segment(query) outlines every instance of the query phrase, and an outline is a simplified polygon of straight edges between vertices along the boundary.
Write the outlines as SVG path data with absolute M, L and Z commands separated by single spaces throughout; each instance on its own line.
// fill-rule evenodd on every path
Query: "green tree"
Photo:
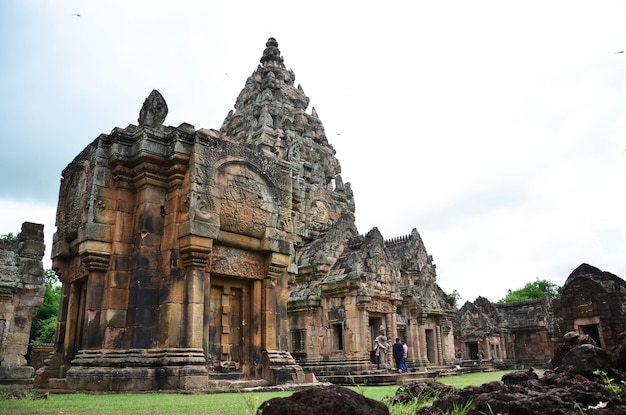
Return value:
M 15 234 L 10 232 L 10 233 L 0 235 L 0 240 L 10 241 L 17 240 L 19 237 L 20 233 Z
M 49 269 L 44 272 L 46 289 L 43 303 L 32 323 L 30 334 L 30 344 L 52 343 L 57 323 L 61 292 L 61 287 L 57 276 L 53 270 Z
M 461 295 L 460 294 L 457 290 L 454 290 L 452 293 L 448 294 L 448 299 L 452 302 L 454 306 L 457 306 L 460 302 L 462 299 Z
M 557 298 L 560 286 L 548 280 L 537 279 L 536 281 L 528 283 L 521 289 L 514 290 L 508 289 L 506 296 L 502 299 L 498 300 L 498 303 L 508 303 L 542 298 L 545 295 L 552 299 Z

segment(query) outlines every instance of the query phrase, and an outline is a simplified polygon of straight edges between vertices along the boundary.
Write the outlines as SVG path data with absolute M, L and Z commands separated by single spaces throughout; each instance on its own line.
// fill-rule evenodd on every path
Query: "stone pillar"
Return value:
M 187 333 L 185 347 L 196 348 L 202 348 L 203 340 L 202 336 L 203 332 L 204 304 L 204 271 L 196 268 L 187 275 L 186 287 L 187 293 L 186 314 L 185 318 L 187 329 Z
M 195 234 L 196 226 L 187 222 L 179 226 L 180 238 L 180 247 L 181 257 L 184 267 L 184 274 L 183 279 L 176 282 L 170 290 L 169 304 L 171 308 L 175 308 L 177 303 L 180 308 L 181 318 L 179 326 L 177 328 L 175 322 L 170 325 L 169 330 L 173 337 L 179 338 L 180 342 L 178 347 L 202 348 L 206 351 L 206 343 L 208 336 L 208 328 L 204 318 L 209 306 L 207 299 L 211 296 L 204 291 L 210 287 L 210 276 L 205 274 L 213 244 L 213 239 Z
M 392 369 L 395 367 L 393 363 L 393 359 L 392 346 L 395 341 L 395 316 L 391 313 L 385 314 L 386 330 L 386 334 L 389 346 L 387 350 L 387 367 Z
M 444 347 L 441 330 L 441 326 L 438 324 L 435 328 L 436 342 L 437 352 L 436 350 L 437 356 L 437 365 L 442 365 L 444 364 L 443 353 Z
M 453 332 L 453 315 L 447 314 L 440 319 L 441 323 L 442 338 L 443 346 L 442 353 L 443 351 L 443 364 L 453 364 L 455 361 L 456 351 Z
M 363 307 L 359 304 L 359 309 L 361 316 L 361 330 L 360 328 L 362 334 L 361 339 L 362 339 L 361 346 L 362 350 L 367 351 L 368 355 L 367 356 L 369 360 L 369 351 L 373 350 L 373 345 L 374 341 L 371 337 L 369 326 L 369 312 Z
M 271 255 L 266 277 L 262 282 L 262 291 L 261 330 L 266 335 L 262 340 L 262 346 L 260 366 L 262 376 L 272 384 L 278 384 L 288 382 L 300 383 L 304 382 L 304 374 L 302 369 L 295 361 L 288 350 L 287 313 L 286 305 L 287 299 L 286 274 L 288 266 L 291 262 L 292 256 L 274 252 Z M 259 287 L 255 282 L 252 287 L 252 298 L 258 298 L 257 291 Z M 253 354 L 256 349 L 253 341 Z
M 77 327 L 79 333 L 82 333 L 83 337 L 80 342 L 82 347 L 88 349 L 106 348 L 104 341 L 104 328 L 107 321 L 101 321 L 103 305 L 103 301 L 105 294 L 104 288 L 105 284 L 105 277 L 110 257 L 106 254 L 95 254 L 85 253 L 81 260 L 89 274 L 86 281 L 87 286 L 84 309 L 78 312 L 85 313 L 84 318 L 84 322 L 79 322 L 79 324 L 84 324 L 84 327 Z
M 252 361 L 255 366 L 259 364 L 261 360 L 261 354 L 263 349 L 262 326 L 261 322 L 262 310 L 262 300 L 263 282 L 260 280 L 255 280 L 252 282 L 251 293 L 251 298 L 252 302 L 251 307 L 251 335 Z
M 286 298 L 282 298 L 283 290 L 281 290 L 281 279 L 286 271 L 291 259 L 289 255 L 273 252 L 270 258 L 270 262 L 267 272 L 267 278 L 263 281 L 264 285 L 264 308 L 262 311 L 265 330 L 265 342 L 264 346 L 266 350 L 287 350 L 287 343 L 286 338 L 287 332 Z
M 275 293 L 276 280 L 267 278 L 262 281 L 263 285 L 262 298 L 262 308 L 261 312 L 262 330 L 264 334 L 262 345 L 263 350 L 278 350 L 278 343 L 276 333 L 276 327 L 274 303 L 273 303 L 272 299 Z
M 420 360 L 419 341 L 419 336 L 415 328 L 415 319 L 408 319 L 406 326 L 406 338 L 408 349 L 408 359 L 406 359 L 412 363 Z
M 416 319 L 417 327 L 417 342 L 419 361 L 419 366 L 426 366 L 430 365 L 428 358 L 427 349 L 426 326 L 425 328 L 426 320 L 425 316 L 421 316 Z

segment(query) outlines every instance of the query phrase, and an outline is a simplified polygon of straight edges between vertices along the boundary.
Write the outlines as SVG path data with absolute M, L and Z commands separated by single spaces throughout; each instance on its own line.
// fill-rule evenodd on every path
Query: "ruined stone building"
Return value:
M 341 168 L 315 109 L 306 112 L 309 102 L 291 70 L 286 69 L 276 41 L 269 38 L 258 68 L 252 73 L 219 131 L 197 128 L 185 123 L 177 127 L 163 125 L 168 106 L 157 90 L 152 92 L 142 107 L 138 123 L 98 136 L 63 170 L 52 258 L 63 285 L 54 354 L 45 369 L 38 372 L 36 384 L 94 390 L 202 389 L 225 372 L 273 383 L 302 381 L 303 367 L 308 371 L 371 370 L 370 353 L 381 327 L 390 341 L 396 336 L 406 337 L 410 347 L 409 360 L 413 367 L 445 364 L 453 359 L 452 304 L 435 282 L 435 267 L 416 230 L 407 236 L 385 241 L 376 228 L 363 237 L 354 225 L 355 204 L 350 185 L 341 179 Z
M 15 240 L 0 240 L 0 381 L 15 381 L 31 379 L 34 374 L 34 368 L 28 364 L 26 358 L 32 321 L 42 304 L 46 288 L 42 260 L 44 253 L 44 242 L 43 225 L 24 222 L 20 233 Z
M 520 366 L 549 367 L 555 343 L 560 341 L 566 333 L 573 331 L 581 335 L 588 335 L 594 340 L 597 346 L 610 351 L 618 344 L 619 335 L 626 330 L 626 281 L 615 275 L 587 264 L 581 264 L 569 276 L 559 291 L 558 297 L 552 300 L 546 296 L 543 299 L 504 304 L 495 304 L 484 298 L 480 297 L 473 302 L 468 302 L 460 308 L 454 321 L 454 333 L 456 348 L 461 352 L 465 359 L 476 360 L 478 352 L 482 351 L 485 359 Z
M 382 329 L 389 343 L 386 365 L 392 367 L 391 345 L 396 337 L 406 339 L 409 349 L 409 367 L 424 367 L 449 363 L 453 355 L 452 319 L 455 311 L 453 304 L 435 282 L 435 268 L 417 231 L 403 237 L 385 241 L 376 227 L 363 237 L 354 235 L 353 222 L 346 219 L 320 238 L 304 246 L 298 253 L 299 272 L 296 276 L 287 304 L 292 335 L 292 351 L 302 366 L 319 374 L 336 371 L 334 364 L 342 367 L 343 373 L 357 373 L 370 363 L 372 346 Z
M 464 360 L 477 361 L 480 353 L 485 361 L 510 365 L 546 367 L 552 356 L 553 342 L 553 326 L 552 301 L 546 296 L 541 299 L 502 304 L 493 303 L 483 297 L 479 297 L 473 302 L 467 302 L 459 309 L 454 324 L 454 332 L 456 348 L 462 355 Z
M 555 333 L 559 338 L 569 331 L 575 331 L 581 335 L 587 334 L 594 340 L 597 346 L 609 350 L 618 345 L 618 335 L 626 330 L 626 281 L 613 274 L 583 263 L 570 274 L 560 291 L 559 298 L 554 301 Z

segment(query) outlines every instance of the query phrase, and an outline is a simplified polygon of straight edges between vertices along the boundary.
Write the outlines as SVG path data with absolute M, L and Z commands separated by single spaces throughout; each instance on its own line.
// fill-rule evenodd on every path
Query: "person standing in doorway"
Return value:
M 402 372 L 402 364 L 404 353 L 403 347 L 400 341 L 400 338 L 396 338 L 396 342 L 394 344 L 392 349 L 393 353 L 393 357 L 395 361 L 397 370 L 398 370 L 398 374 Z
M 377 366 L 377 370 L 380 370 L 380 356 L 381 352 L 378 341 L 379 340 L 375 340 L 374 348 L 376 361 Z

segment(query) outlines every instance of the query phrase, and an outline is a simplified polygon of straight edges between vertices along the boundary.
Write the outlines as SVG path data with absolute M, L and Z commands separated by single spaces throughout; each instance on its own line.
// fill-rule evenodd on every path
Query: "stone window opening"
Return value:
M 306 331 L 304 330 L 294 330 L 291 332 L 292 348 L 292 352 L 303 352 L 305 351 L 305 347 Z

